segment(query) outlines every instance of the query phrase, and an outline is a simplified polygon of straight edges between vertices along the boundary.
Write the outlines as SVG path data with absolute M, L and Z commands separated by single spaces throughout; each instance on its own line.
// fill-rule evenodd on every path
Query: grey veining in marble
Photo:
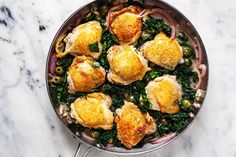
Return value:
M 50 105 L 46 91 L 44 75 L 46 58 L 50 43 L 56 32 L 65 19 L 79 7 L 91 1 L 79 0 L 0 0 L 0 156 L 3 157 L 72 157 L 74 154 L 78 143 L 64 127 L 58 119 Z M 169 145 L 157 151 L 141 156 L 152 157 L 156 156 L 167 157 L 197 157 L 201 156 L 206 157 L 236 157 L 236 53 L 236 1 L 232 0 L 223 1 L 219 0 L 167 0 L 167 2 L 173 5 L 186 15 L 196 27 L 204 42 L 208 54 L 210 67 L 210 73 L 208 93 L 203 107 L 201 111 L 191 127 L 179 138 Z M 101 152 L 93 151 L 88 155 L 100 157 L 111 156 L 116 156 Z M 42 30 L 39 30 L 40 25 Z

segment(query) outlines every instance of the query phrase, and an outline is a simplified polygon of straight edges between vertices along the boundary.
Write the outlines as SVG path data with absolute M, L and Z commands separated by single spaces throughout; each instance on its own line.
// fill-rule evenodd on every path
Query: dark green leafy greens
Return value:
M 55 102 L 58 102 L 67 105 L 69 105 L 71 101 L 70 100 L 69 94 L 67 90 L 67 77 L 66 72 L 69 67 L 70 66 L 72 62 L 73 56 L 69 55 L 68 55 L 63 58 L 57 58 L 56 65 L 57 66 L 63 67 L 63 69 L 65 69 L 61 76 L 63 80 L 61 84 L 50 84 L 49 89 L 50 87 L 50 91 Z
M 172 75 L 176 75 L 178 82 L 182 85 L 183 91 L 183 97 L 184 99 L 188 99 L 192 102 L 194 101 L 195 97 L 195 91 L 192 87 L 191 83 L 195 83 L 198 81 L 198 77 L 197 72 L 193 71 L 193 70 L 191 67 L 187 66 L 184 64 L 179 64 L 174 68 L 176 69 L 166 69 L 156 65 L 152 70 L 145 75 L 145 79 L 148 81 L 153 80 L 154 78 L 162 76 L 166 74 Z
M 143 80 L 135 82 L 129 85 L 123 86 L 110 83 L 106 80 L 104 84 L 90 92 L 101 92 L 110 96 L 113 102 L 110 109 L 114 112 L 117 108 L 121 108 L 124 104 L 124 100 L 132 102 L 139 107 L 142 112 L 148 112 L 155 120 L 158 128 L 156 132 L 150 135 L 146 135 L 135 147 L 141 147 L 151 139 L 162 136 L 171 132 L 175 132 L 179 133 L 188 125 L 191 120 L 190 113 L 194 113 L 196 112 L 192 106 L 188 108 L 184 107 L 182 100 L 177 100 L 176 103 L 178 103 L 180 107 L 180 111 L 175 114 L 169 114 L 158 112 L 160 111 L 148 110 L 153 106 L 148 100 L 145 92 L 145 88 L 150 81 L 156 78 L 167 74 L 172 75 L 176 75 L 178 82 L 182 85 L 183 93 L 183 99 L 189 100 L 192 104 L 194 102 L 196 91 L 192 88 L 192 84 L 197 82 L 199 78 L 197 74 L 191 67 L 184 64 L 179 64 L 173 69 L 166 69 L 149 62 L 149 67 L 151 67 L 151 71 L 147 72 Z M 109 69 L 109 65 L 106 57 L 108 49 L 112 46 L 119 44 L 114 35 L 108 30 L 106 30 L 105 20 L 100 17 L 104 17 L 108 9 L 107 6 L 101 6 L 104 7 L 91 10 L 91 11 L 82 22 L 85 22 L 95 20 L 99 21 L 103 31 L 101 40 L 102 46 L 102 53 L 100 58 L 93 63 L 94 68 L 102 66 L 107 72 Z M 51 84 L 49 85 L 52 96 L 54 102 L 64 104 L 68 106 L 77 98 L 83 96 L 85 96 L 89 93 L 68 94 L 67 87 L 66 72 L 71 64 L 74 56 L 68 55 L 61 59 L 57 59 L 56 65 L 63 67 L 64 73 L 60 76 L 64 79 L 61 84 Z M 153 39 L 155 35 L 162 31 L 169 37 L 171 34 L 171 27 L 164 23 L 163 19 L 155 19 L 150 16 L 144 21 L 142 21 L 143 25 L 143 29 L 147 34 L 141 36 L 136 47 L 139 48 L 144 43 Z M 117 139 L 116 125 L 115 124 L 112 130 L 94 129 L 90 129 L 93 131 L 99 132 L 99 136 L 96 138 L 97 142 L 105 146 L 111 141 L 115 146 L 120 147 L 122 146 L 121 142 Z M 183 49 L 187 50 L 189 54 L 186 53 L 184 57 L 193 60 L 195 57 L 195 53 L 193 47 L 188 42 L 187 36 L 183 33 L 179 31 L 177 39 Z M 72 123 L 68 127 L 74 132 L 82 132 L 86 128 L 79 124 Z M 89 45 L 89 49 L 93 52 L 99 52 L 98 42 L 93 44 Z M 100 16 L 97 10 L 103 10 L 103 14 Z M 140 98 L 142 99 L 142 103 L 140 102 Z
M 170 114 L 162 113 L 158 111 L 150 110 L 148 111 L 151 116 L 156 120 L 158 131 L 150 135 L 145 136 L 142 140 L 136 147 L 140 147 L 146 142 L 151 139 L 155 137 L 160 137 L 171 132 L 175 132 L 179 133 L 190 123 L 191 119 L 192 118 L 188 115 L 191 113 L 195 113 L 195 111 L 193 107 L 187 108 L 184 107 L 181 100 L 177 101 L 180 107 L 180 111 L 178 113 L 174 114 Z M 198 76 L 196 72 L 194 72 L 192 68 L 187 66 L 183 64 L 179 64 L 174 68 L 176 69 L 166 69 L 156 65 L 152 65 L 152 70 L 145 75 L 144 81 L 148 82 L 156 78 L 167 74 L 172 75 L 176 75 L 177 79 L 177 80 L 182 86 L 183 94 L 182 98 L 188 100 L 192 103 L 194 102 L 195 98 L 196 91 L 192 88 L 191 84 L 198 81 Z
M 163 19 L 156 19 L 150 16 L 149 15 L 148 19 L 147 19 L 144 21 L 142 21 L 144 28 L 144 30 L 151 34 L 153 36 L 154 36 L 162 31 L 167 35 L 170 36 L 171 34 L 171 27 L 166 24 L 165 24 Z
M 89 47 L 90 51 L 93 52 L 99 52 L 99 46 L 97 41 L 96 43 L 90 44 Z
M 155 35 L 161 32 L 162 31 L 168 36 L 172 35 L 171 34 L 171 29 L 172 31 L 171 27 L 166 24 L 165 24 L 163 19 L 156 19 L 151 16 L 150 17 L 149 15 L 147 19 L 142 21 L 143 27 L 143 31 L 147 33 L 145 35 L 141 34 L 143 35 L 139 38 L 137 46 L 139 47 L 143 45 L 146 42 L 154 39 Z
M 101 41 L 102 45 L 102 54 L 98 61 L 99 61 L 101 66 L 104 67 L 105 70 L 108 70 L 109 68 L 109 66 L 106 58 L 107 52 L 107 51 L 111 46 L 119 44 L 117 40 L 112 33 L 108 30 L 106 30 L 105 21 L 106 20 L 101 20 L 100 23 L 101 26 L 103 31 L 102 32 L 102 37 Z
M 69 129 L 73 132 L 78 132 L 76 131 L 80 132 L 83 132 L 86 128 L 79 124 L 73 123 L 68 125 Z
M 145 92 L 142 92 L 141 97 L 142 100 L 141 100 L 143 104 L 144 104 L 146 108 L 150 109 L 152 106 L 152 104 L 148 101 L 147 96 Z
M 186 49 L 190 51 L 191 51 L 191 55 L 189 57 L 193 59 L 195 59 L 195 57 L 196 57 L 194 48 L 189 44 L 188 43 L 188 38 L 183 32 L 179 32 L 177 38 L 178 42 L 180 45 L 181 47 L 182 45 L 183 50 L 187 50 Z
M 100 130 L 100 135 L 97 140 L 98 142 L 99 143 L 100 143 L 105 146 L 107 145 L 110 140 L 112 140 L 112 143 L 117 147 L 121 147 L 122 145 L 120 141 L 118 139 L 116 135 L 117 133 L 116 129 L 116 125 L 115 125 L 112 130 L 106 131 L 104 130 Z

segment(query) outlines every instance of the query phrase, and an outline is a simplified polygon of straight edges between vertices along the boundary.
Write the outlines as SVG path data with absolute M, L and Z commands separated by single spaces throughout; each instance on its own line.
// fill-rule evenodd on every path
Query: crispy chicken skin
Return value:
M 93 94 L 89 94 L 85 97 L 77 98 L 71 105 L 71 111 L 77 122 L 85 127 L 92 128 L 102 128 L 105 130 L 109 130 L 113 128 L 114 117 L 112 112 L 109 109 L 112 103 L 112 101 L 110 97 L 101 93 L 91 93 Z
M 180 109 L 179 105 L 175 103 L 175 101 L 181 99 L 182 95 L 182 90 L 181 85 L 177 82 L 176 77 L 177 76 L 169 75 L 164 75 L 166 76 L 158 77 L 154 80 L 149 82 L 145 89 L 146 90 L 147 98 L 152 104 L 152 108 L 150 109 L 161 111 L 162 113 L 166 113 L 173 114 L 177 113 Z
M 144 57 L 148 59 L 150 61 L 162 67 L 167 68 L 173 68 L 178 64 L 181 59 L 183 55 L 182 49 L 181 47 L 176 40 L 177 39 L 172 40 L 168 37 L 162 32 L 158 33 L 154 39 L 154 40 L 146 42 L 143 46 L 142 45 L 141 51 Z
M 147 60 L 145 59 L 140 55 L 135 52 L 137 51 L 133 46 L 125 45 L 116 45 L 111 47 L 108 51 L 107 59 L 109 63 L 110 67 L 109 73 L 108 73 L 107 77 L 110 82 L 119 84 L 123 85 L 127 85 L 133 82 L 138 80 L 142 80 L 142 79 L 147 71 L 151 69 L 147 66 Z
M 101 39 L 102 33 L 102 29 L 99 22 L 97 21 L 91 21 L 80 25 L 73 29 L 72 33 L 69 33 L 65 39 L 64 40 L 66 44 L 65 51 L 70 53 L 71 54 L 76 56 L 81 55 L 89 56 L 95 59 L 98 59 L 100 56 L 102 52 L 102 45 L 100 41 Z M 93 44 L 98 42 L 99 52 L 91 52 L 89 48 L 89 45 Z
M 70 67 L 69 68 L 67 73 L 68 77 L 67 76 L 68 84 L 68 89 L 69 93 L 84 92 L 88 92 L 97 87 L 103 84 L 105 81 L 106 74 L 104 68 L 100 66 L 101 67 L 96 68 L 92 66 L 93 63 L 94 62 L 85 56 L 78 56 L 76 57 L 75 57 Z
M 120 44 L 131 44 L 137 41 L 141 34 L 142 28 L 142 24 L 140 16 L 139 18 L 139 13 L 141 13 L 142 9 L 136 6 L 130 6 L 128 7 L 123 9 L 112 13 L 111 26 L 111 30 L 118 40 Z
M 124 106 L 120 109 L 116 110 L 117 115 L 115 119 L 115 121 L 117 124 L 117 137 L 126 148 L 129 149 L 138 144 L 138 142 L 142 140 L 142 139 L 145 135 L 150 134 L 156 131 L 156 124 L 153 118 L 147 113 L 142 113 L 138 107 L 134 104 L 130 102 L 125 101 L 125 102 Z

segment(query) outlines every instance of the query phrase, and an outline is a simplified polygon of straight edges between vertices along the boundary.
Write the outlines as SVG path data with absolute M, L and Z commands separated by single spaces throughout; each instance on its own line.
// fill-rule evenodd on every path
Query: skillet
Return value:
M 75 156 L 85 156 L 92 150 L 95 149 L 114 154 L 121 155 L 131 155 L 147 153 L 158 149 L 168 144 L 174 140 L 182 134 L 190 125 L 195 118 L 196 114 L 195 116 L 184 130 L 180 133 L 166 141 L 161 143 L 154 144 L 146 143 L 143 147 L 139 148 L 135 148 L 130 150 L 123 148 L 109 147 L 105 147 L 99 144 L 92 143 L 81 135 L 73 131 L 68 127 L 66 122 L 64 118 L 60 116 L 60 108 L 59 110 L 60 105 L 53 100 L 52 95 L 49 88 L 49 66 L 50 58 L 54 52 L 54 46 L 59 37 L 63 34 L 69 30 L 71 30 L 78 25 L 81 19 L 86 16 L 93 7 L 102 5 L 103 4 L 107 4 L 111 2 L 108 0 L 102 0 L 98 1 L 94 1 L 80 8 L 73 13 L 62 25 L 56 34 L 51 44 L 48 54 L 46 65 L 46 81 L 47 89 L 50 101 L 53 108 L 57 115 L 64 125 L 78 141 L 79 144 Z M 207 71 L 205 76 L 202 80 L 199 90 L 201 96 L 201 100 L 197 102 L 202 106 L 205 96 L 207 89 L 209 69 L 207 55 L 202 41 L 197 31 L 191 23 L 182 13 L 172 6 L 163 1 L 159 0 L 158 1 L 154 0 L 144 0 L 143 3 L 144 6 L 153 7 L 158 7 L 163 9 L 168 10 L 175 23 L 178 24 L 178 28 L 181 30 L 184 30 L 184 32 L 189 38 L 194 40 L 198 42 L 199 49 L 201 49 L 202 57 L 202 62 L 206 67 Z M 81 149 L 81 144 L 85 144 L 89 146 L 89 149 L 82 155 L 80 151 Z

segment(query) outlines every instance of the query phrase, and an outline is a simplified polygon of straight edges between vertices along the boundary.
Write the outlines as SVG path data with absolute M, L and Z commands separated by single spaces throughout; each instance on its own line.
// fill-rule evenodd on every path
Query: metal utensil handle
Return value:
M 78 147 L 74 156 L 75 157 L 85 157 L 89 154 L 88 153 L 94 148 L 90 147 L 84 152 L 84 154 L 82 154 L 81 149 L 81 143 L 79 143 Z

